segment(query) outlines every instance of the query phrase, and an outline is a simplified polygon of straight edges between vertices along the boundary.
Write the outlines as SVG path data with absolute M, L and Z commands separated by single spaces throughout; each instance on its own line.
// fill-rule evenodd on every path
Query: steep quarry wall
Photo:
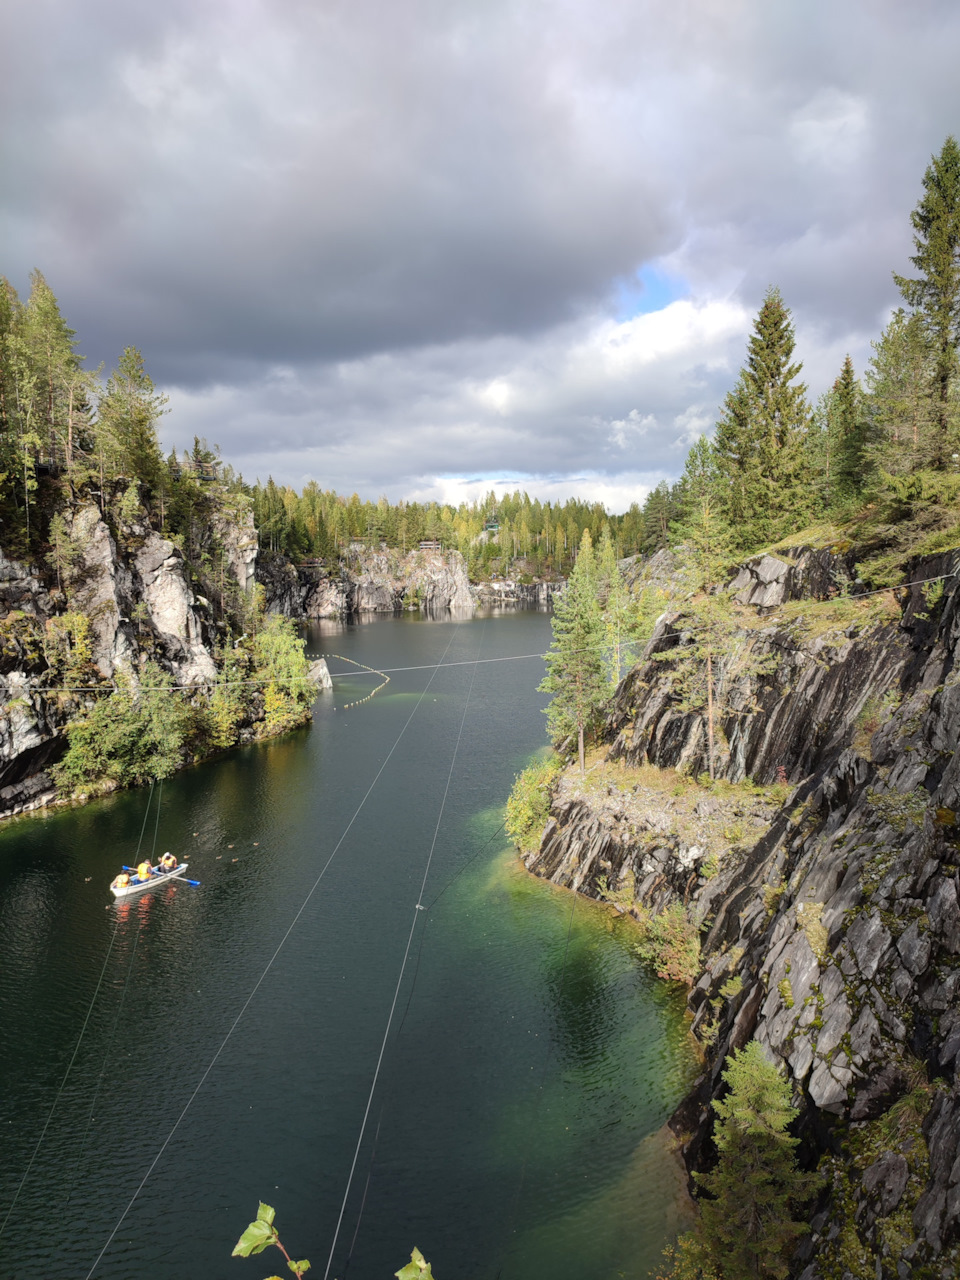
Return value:
M 96 505 L 89 502 L 69 513 L 68 530 L 77 555 L 61 591 L 48 592 L 29 567 L 0 558 L 0 704 L 0 818 L 49 804 L 56 796 L 47 768 L 59 759 L 65 747 L 62 727 L 94 696 L 82 688 L 63 690 L 64 679 L 52 654 L 48 626 L 66 611 L 83 615 L 89 623 L 91 679 L 111 680 L 119 670 L 136 671 L 141 658 L 152 658 L 184 685 L 210 681 L 217 673 L 212 654 L 215 633 L 208 607 L 191 589 L 183 557 L 175 545 L 149 528 L 135 525 L 126 530 L 121 548 Z
M 700 788 L 670 770 L 702 771 L 706 764 L 706 727 L 702 715 L 682 710 L 658 653 L 685 643 L 682 613 L 663 617 L 642 661 L 621 683 L 605 729 L 605 759 L 583 783 L 567 774 L 557 791 L 540 847 L 525 858 L 531 871 L 639 914 L 681 903 L 700 930 L 701 960 L 689 998 L 694 1030 L 705 1050 L 705 1071 L 673 1123 L 691 1169 L 710 1162 L 711 1107 L 726 1055 L 755 1037 L 784 1066 L 801 1109 L 802 1150 L 809 1165 L 823 1158 L 830 1180 L 794 1270 L 808 1280 L 832 1277 L 955 1276 L 960 1266 L 960 654 L 960 554 L 950 553 L 910 565 L 908 582 L 942 579 L 882 596 L 836 601 L 837 624 L 825 625 L 822 613 L 778 615 L 790 598 L 829 597 L 852 579 L 847 563 L 816 552 L 814 585 L 797 585 L 795 559 L 777 566 L 754 561 L 733 587 L 764 614 L 739 640 L 761 661 L 730 690 L 719 726 L 718 783 Z
M 265 589 L 267 610 L 296 618 L 315 619 L 341 616 L 353 613 L 394 613 L 413 606 L 430 612 L 472 610 L 474 603 L 464 561 L 459 552 L 412 551 L 405 555 L 394 551 L 364 551 L 347 556 L 334 574 L 313 566 L 296 568 L 281 558 L 263 556 L 258 564 L 257 577 Z

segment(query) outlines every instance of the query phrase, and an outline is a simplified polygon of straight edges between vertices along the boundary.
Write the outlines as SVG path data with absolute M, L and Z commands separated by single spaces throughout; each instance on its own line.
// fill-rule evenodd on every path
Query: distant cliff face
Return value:
M 463 558 L 459 552 L 412 551 L 404 555 L 395 551 L 355 552 L 345 558 L 340 569 L 333 573 L 314 567 L 295 568 L 279 557 L 261 557 L 257 572 L 265 591 L 268 610 L 296 618 L 315 619 L 341 616 L 353 613 L 393 613 L 412 606 L 426 611 L 473 610 L 474 602 Z
M 694 1030 L 704 1045 L 708 1066 L 674 1125 L 692 1167 L 709 1160 L 710 1109 L 726 1054 L 755 1037 L 784 1065 L 803 1108 L 804 1151 L 827 1155 L 831 1184 L 797 1264 L 806 1280 L 839 1276 L 955 1275 L 960 1251 L 960 723 L 960 555 L 952 553 L 912 565 L 908 581 L 944 578 L 875 602 L 837 602 L 837 625 L 794 611 L 789 627 L 776 612 L 740 641 L 768 661 L 731 692 L 720 728 L 719 785 L 696 789 L 656 770 L 705 768 L 706 729 L 701 716 L 682 711 L 656 653 L 684 641 L 682 614 L 664 616 L 640 665 L 621 682 L 606 727 L 607 759 L 583 785 L 571 774 L 561 784 L 539 849 L 526 859 L 532 871 L 636 911 L 683 903 L 701 930 L 702 962 L 689 998 Z M 751 564 L 734 586 L 742 598 L 769 612 L 806 591 L 824 597 L 850 581 L 848 565 L 816 552 L 805 588 L 794 563 Z

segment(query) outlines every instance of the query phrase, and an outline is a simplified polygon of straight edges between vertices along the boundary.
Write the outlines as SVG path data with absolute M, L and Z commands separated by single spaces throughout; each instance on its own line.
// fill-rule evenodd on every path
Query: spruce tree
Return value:
M 632 603 L 630 593 L 620 570 L 609 526 L 605 524 L 602 531 L 596 562 L 598 598 L 602 608 L 602 619 L 605 642 L 603 653 L 610 685 L 615 688 L 621 678 L 626 649 L 632 630 Z
M 547 673 L 538 690 L 555 695 L 546 711 L 550 733 L 556 743 L 576 733 L 581 774 L 585 767 L 585 738 L 593 729 L 598 711 L 608 693 L 608 686 L 603 663 L 604 629 L 597 593 L 595 561 L 589 529 L 584 529 L 576 561 L 564 590 L 555 596 L 552 622 L 553 640 L 550 651 L 545 655 Z
M 787 1131 L 795 1116 L 788 1083 L 756 1040 L 729 1057 L 722 1077 L 730 1092 L 712 1105 L 719 1119 L 714 1133 L 719 1160 L 712 1172 L 695 1177 L 709 1198 L 702 1199 L 698 1236 L 722 1280 L 744 1280 L 748 1277 L 785 1278 L 789 1273 L 788 1260 L 798 1238 L 808 1230 L 804 1222 L 795 1219 L 792 1214 L 814 1194 L 820 1184 L 819 1176 L 799 1171 L 794 1153 L 799 1140 Z
M 674 516 L 671 526 L 671 536 L 674 543 L 687 540 L 691 527 L 699 521 L 705 500 L 712 510 L 715 519 L 718 515 L 716 502 L 712 499 L 718 489 L 718 471 L 715 450 L 706 436 L 700 435 L 691 447 L 686 459 L 683 474 L 675 487 L 673 506 Z
M 856 497 L 863 488 L 866 468 L 867 422 L 863 407 L 863 393 L 855 374 L 851 358 L 848 354 L 829 395 L 828 429 L 829 483 L 831 498 L 841 503 Z
M 734 389 L 727 396 L 713 441 L 718 477 L 718 494 L 738 550 L 755 549 L 782 536 L 808 512 L 811 503 L 804 473 L 804 451 L 810 415 L 805 386 L 794 382 L 802 367 L 792 361 L 796 341 L 790 315 L 777 289 L 770 288 L 755 320 L 746 360 Z
M 908 305 L 921 319 L 932 356 L 931 385 L 936 429 L 931 461 L 935 469 L 943 469 L 956 444 L 957 426 L 951 391 L 958 372 L 958 343 L 960 339 L 960 148 L 953 136 L 948 136 L 939 154 L 932 158 L 923 178 L 924 194 L 911 216 L 917 253 L 910 260 L 921 274 L 915 279 L 894 274 L 894 279 Z
M 881 487 L 885 483 L 882 477 L 906 476 L 932 466 L 937 431 L 933 400 L 930 394 L 933 369 L 932 353 L 920 317 L 898 308 L 894 313 L 879 340 L 873 343 L 873 353 L 866 373 L 867 409 L 874 433 L 863 449 L 869 464 L 878 474 Z

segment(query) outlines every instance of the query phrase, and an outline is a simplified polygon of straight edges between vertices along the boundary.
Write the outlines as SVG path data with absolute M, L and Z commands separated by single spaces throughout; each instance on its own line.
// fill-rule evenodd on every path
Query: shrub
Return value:
M 316 691 L 308 681 L 309 664 L 304 655 L 305 643 L 297 634 L 295 625 L 289 618 L 270 614 L 254 639 L 253 650 L 256 673 L 264 682 L 265 728 L 268 733 L 278 732 L 302 723 L 307 716 Z
M 660 977 L 669 980 L 691 983 L 698 973 L 700 952 L 699 930 L 681 903 L 675 901 L 658 914 L 642 909 L 640 915 L 641 939 L 635 949 L 643 961 L 651 965 Z
M 506 830 L 519 849 L 528 849 L 540 834 L 547 822 L 553 784 L 562 764 L 560 757 L 551 757 L 546 760 L 535 763 L 517 775 L 506 806 Z
M 192 711 L 184 696 L 172 687 L 172 679 L 155 664 L 148 661 L 137 682 L 127 673 L 118 674 L 118 688 L 97 703 L 89 715 L 67 726 L 68 750 L 63 760 L 51 772 L 58 787 L 66 790 L 110 780 L 123 787 L 169 776 L 184 762 L 193 723 Z

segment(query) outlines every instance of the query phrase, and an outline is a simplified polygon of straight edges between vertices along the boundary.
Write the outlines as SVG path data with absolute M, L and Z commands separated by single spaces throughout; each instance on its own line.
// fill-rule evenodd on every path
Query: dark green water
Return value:
M 0 1240 L 0 1274 L 5 1280 L 87 1276 L 256 1280 L 285 1266 L 277 1252 L 243 1262 L 228 1255 L 261 1198 L 277 1207 L 282 1239 L 323 1278 L 408 937 L 414 938 L 330 1272 L 344 1280 L 387 1280 L 419 1245 L 442 1280 L 641 1280 L 678 1223 L 678 1177 L 656 1134 L 692 1073 L 679 998 L 642 974 L 632 956 L 630 923 L 527 876 L 497 833 L 512 777 L 544 742 L 539 659 L 473 664 L 473 660 L 542 652 L 549 641 L 549 619 L 534 612 L 460 623 L 406 617 L 313 633 L 312 651 L 335 651 L 380 668 L 459 661 L 447 670 L 399 672 L 374 700 L 351 710 L 336 709 L 370 689 L 370 677 L 350 676 L 318 700 L 313 727 L 186 772 L 163 785 L 157 848 L 187 856 L 203 887 L 169 886 L 116 906 L 106 888 L 121 862 L 134 860 L 147 792 L 132 793 L 0 829 L 0 1221 L 5 1217 L 49 1117 L 49 1125 Z

